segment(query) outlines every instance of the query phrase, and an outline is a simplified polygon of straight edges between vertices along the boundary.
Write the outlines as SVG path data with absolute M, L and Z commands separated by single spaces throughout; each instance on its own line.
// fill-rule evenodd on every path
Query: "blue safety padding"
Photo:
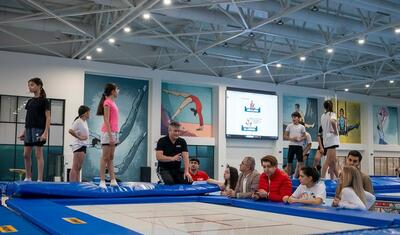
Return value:
M 325 220 L 355 224 L 361 225 L 378 227 L 387 226 L 394 224 L 396 219 L 400 219 L 400 215 L 365 211 L 342 209 L 323 206 L 312 206 L 297 204 L 288 204 L 272 202 L 241 199 L 229 199 L 225 197 L 217 196 L 199 196 L 200 202 L 202 202 L 223 205 L 231 205 L 236 207 L 282 214 Z
M 10 225 L 14 227 L 17 231 L 9 234 L 17 234 L 21 235 L 26 234 L 26 235 L 37 234 L 39 235 L 44 234 L 49 234 L 47 233 L 25 219 L 9 209 L 5 208 L 4 206 L 0 206 L 0 226 Z
M 400 234 L 400 227 L 398 226 L 390 226 L 392 227 L 378 228 L 364 229 L 358 230 L 346 231 L 338 232 L 326 233 L 324 234 L 337 235 L 356 235 L 354 234 L 361 235 L 387 235 Z
M 70 209 L 67 207 L 45 199 L 21 199 L 20 198 L 7 200 L 6 202 L 8 206 L 22 214 L 26 218 L 44 230 L 51 234 L 87 234 L 91 235 L 110 234 L 140 234 L 138 233 L 123 227 L 97 218 L 81 212 Z M 66 221 L 62 218 L 72 218 L 70 217 L 79 219 L 86 222 L 86 224 L 73 224 Z
M 146 183 L 127 182 L 121 183 L 119 187 L 112 187 L 108 186 L 107 189 L 103 189 L 92 183 L 72 183 L 36 182 L 22 182 L 20 181 L 12 183 L 7 186 L 7 195 L 15 197 L 39 197 L 43 198 L 56 197 L 103 198 L 113 198 L 117 197 L 121 198 L 130 197 L 157 196 L 178 196 L 201 195 L 208 193 L 219 191 L 220 189 L 218 185 L 203 183 L 205 184 L 187 185 L 165 185 Z

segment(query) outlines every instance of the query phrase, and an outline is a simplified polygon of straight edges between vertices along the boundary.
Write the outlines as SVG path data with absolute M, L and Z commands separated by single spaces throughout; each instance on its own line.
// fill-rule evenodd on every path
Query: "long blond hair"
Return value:
M 366 201 L 364 188 L 363 187 L 362 176 L 360 172 L 356 167 L 352 166 L 344 166 L 341 175 L 342 173 L 342 179 L 340 191 L 341 192 L 344 187 L 351 187 L 362 202 L 366 205 Z

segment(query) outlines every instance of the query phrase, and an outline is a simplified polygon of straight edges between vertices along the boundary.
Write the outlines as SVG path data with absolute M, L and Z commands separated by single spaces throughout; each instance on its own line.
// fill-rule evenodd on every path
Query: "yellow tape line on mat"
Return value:
M 17 232 L 16 228 L 11 225 L 1 225 L 0 228 L 0 232 L 3 233 L 10 233 Z
M 61 218 L 64 220 L 70 223 L 75 224 L 86 224 L 86 222 L 81 220 L 77 218 L 72 217 L 70 218 Z

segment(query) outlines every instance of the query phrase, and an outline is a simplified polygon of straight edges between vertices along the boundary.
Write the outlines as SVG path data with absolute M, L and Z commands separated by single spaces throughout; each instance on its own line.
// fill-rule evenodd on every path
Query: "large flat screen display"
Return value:
M 233 88 L 227 88 L 226 95 L 226 137 L 229 138 L 264 139 L 278 139 L 278 98 L 276 94 L 262 91 L 248 90 Z

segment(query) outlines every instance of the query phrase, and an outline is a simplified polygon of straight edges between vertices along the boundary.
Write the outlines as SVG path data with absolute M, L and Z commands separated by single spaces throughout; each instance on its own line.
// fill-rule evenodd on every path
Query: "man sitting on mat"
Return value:
M 292 195 L 292 184 L 290 179 L 288 175 L 282 170 L 277 168 L 278 162 L 274 156 L 268 155 L 261 159 L 261 164 L 265 171 L 260 175 L 258 190 L 252 196 L 252 198 L 257 200 L 260 199 L 266 199 L 272 201 L 278 202 L 282 202 L 284 197 Z
M 207 173 L 203 171 L 199 170 L 200 164 L 200 163 L 199 159 L 195 158 L 191 158 L 189 162 L 190 166 L 190 170 L 189 172 L 194 182 L 195 181 L 204 181 L 208 180 L 209 177 Z
M 235 188 L 235 190 L 230 189 L 226 191 L 227 196 L 231 197 L 242 198 L 250 198 L 257 189 L 259 181 L 259 177 L 260 175 L 255 169 L 255 159 L 249 156 L 244 158 L 240 165 L 240 169 L 241 173 L 237 184 Z
M 161 182 L 167 185 L 190 183 L 193 181 L 191 176 L 189 173 L 189 155 L 186 141 L 182 138 L 179 137 L 181 125 L 177 122 L 170 122 L 168 129 L 168 135 L 159 139 L 157 143 L 156 152 L 156 157 L 158 161 L 157 174 Z M 181 163 L 182 157 L 184 164 L 184 170 L 181 169 Z

